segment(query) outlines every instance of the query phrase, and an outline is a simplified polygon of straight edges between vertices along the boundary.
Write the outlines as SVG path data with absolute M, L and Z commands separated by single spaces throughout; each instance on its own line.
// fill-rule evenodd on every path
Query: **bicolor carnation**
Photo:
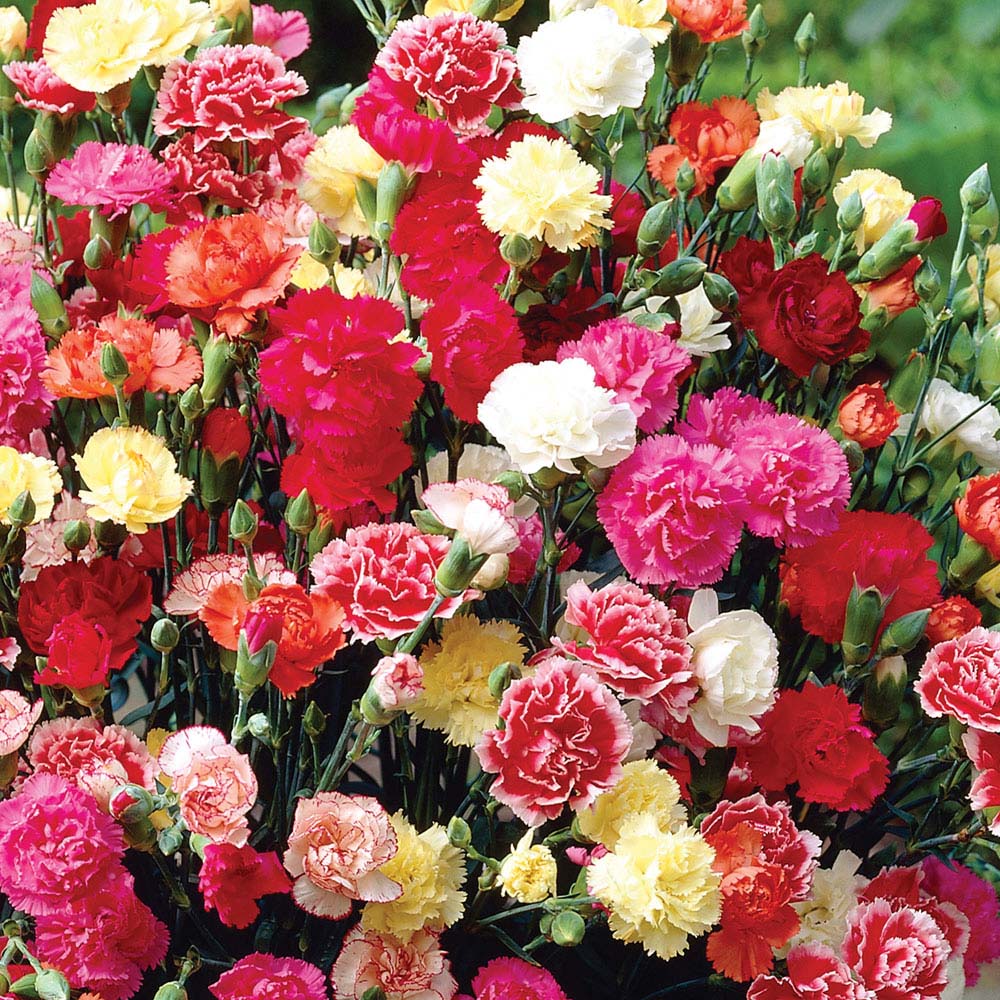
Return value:
M 27 740 L 32 728 L 40 716 L 44 707 L 43 701 L 38 700 L 32 706 L 22 694 L 14 690 L 4 689 L 0 691 L 0 758 L 16 753 Z
M 951 716 L 966 725 L 991 733 L 1000 733 L 1000 634 L 978 625 L 963 636 L 937 644 L 928 652 L 915 687 L 924 710 L 932 718 Z
M 830 947 L 820 944 L 804 944 L 795 948 L 789 953 L 787 961 L 788 976 L 784 978 L 762 975 L 758 976 L 750 986 L 747 996 L 748 1000 L 869 1000 L 871 995 L 866 988 L 854 980 L 851 969 Z
M 30 109 L 66 118 L 91 111 L 96 107 L 96 96 L 92 93 L 78 90 L 57 76 L 43 58 L 29 62 L 25 61 L 8 62 L 3 67 L 3 71 L 19 90 L 14 100 Z

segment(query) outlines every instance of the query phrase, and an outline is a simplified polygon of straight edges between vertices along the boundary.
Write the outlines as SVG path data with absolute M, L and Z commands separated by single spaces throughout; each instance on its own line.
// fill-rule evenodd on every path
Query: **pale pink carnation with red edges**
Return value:
M 293 825 L 284 859 L 285 867 L 294 879 L 293 898 L 306 912 L 332 919 L 342 919 L 350 913 L 353 900 L 387 902 L 398 898 L 402 891 L 400 885 L 380 872 L 379 868 L 394 857 L 397 851 L 397 839 L 387 813 L 380 803 L 372 797 L 347 795 L 339 792 L 318 792 L 313 797 L 297 801 Z
M 661 333 L 638 325 L 625 318 L 615 318 L 587 328 L 579 340 L 560 345 L 556 357 L 559 361 L 572 357 L 581 357 L 594 368 L 597 385 L 615 392 L 615 401 L 627 403 L 636 417 L 639 430 L 651 434 L 663 428 L 676 414 L 679 400 L 679 379 L 688 368 L 691 360 L 687 352 L 669 337 Z
M 96 891 L 66 902 L 57 910 L 37 920 L 35 942 L 38 958 L 65 973 L 71 986 L 99 992 L 103 1000 L 126 1000 L 134 995 L 142 985 L 142 973 L 160 964 L 166 955 L 170 939 L 168 929 L 135 894 L 132 876 L 122 871 L 115 881 L 103 885 Z
M 64 118 L 94 110 L 96 106 L 96 95 L 78 90 L 57 76 L 43 58 L 32 61 L 20 61 L 10 62 L 3 66 L 3 71 L 21 92 L 15 95 L 15 101 L 30 109 Z
M 1000 807 L 1000 734 L 971 729 L 962 736 L 963 746 L 977 773 L 972 783 L 970 791 L 970 801 L 974 809 L 982 810 Z M 1000 812 L 990 821 L 990 829 L 995 833 L 1000 833 Z
M 517 65 L 513 52 L 507 46 L 506 32 L 496 23 L 481 20 L 470 13 L 445 12 L 435 17 L 416 16 L 399 24 L 375 60 L 375 65 L 391 79 L 413 92 L 409 104 L 424 98 L 457 132 L 469 135 L 480 134 L 494 105 L 503 108 L 519 107 L 521 95 L 516 85 Z
M 140 203 L 148 204 L 155 212 L 168 207 L 174 181 L 173 170 L 158 161 L 144 146 L 91 141 L 78 146 L 72 157 L 55 165 L 45 183 L 46 192 L 68 204 L 95 208 L 110 219 L 118 218 Z
M 507 728 L 485 732 L 475 748 L 483 769 L 498 775 L 491 787 L 491 794 L 531 827 L 557 817 L 568 803 L 575 811 L 589 806 L 600 793 L 613 787 L 622 774 L 622 764 L 632 741 L 632 727 L 614 695 L 587 665 L 554 655 L 541 664 L 534 675 L 513 682 L 504 693 L 498 714 Z
M 125 843 L 121 828 L 100 809 L 91 795 L 59 776 L 40 773 L 28 778 L 12 798 L 0 803 L 0 888 L 14 907 L 35 916 L 62 912 L 68 901 L 90 895 L 120 876 Z
M 617 465 L 597 502 L 598 517 L 626 570 L 639 583 L 663 584 L 674 583 L 683 587 L 695 587 L 719 581 L 728 566 L 740 540 L 746 503 L 743 473 L 735 455 L 710 444 L 691 445 L 679 436 L 661 435 L 644 439 L 630 456 Z
M 389 1000 L 452 1000 L 458 985 L 451 974 L 447 955 L 440 947 L 439 934 L 421 928 L 404 943 L 393 936 L 365 930 L 358 924 L 348 932 L 343 941 L 340 953 L 331 971 L 331 980 L 337 1000 L 360 1000 L 368 989 L 381 988 Z
M 196 560 L 176 577 L 172 588 L 164 604 L 164 610 L 171 615 L 196 615 L 203 609 L 213 590 L 224 583 L 241 583 L 248 570 L 248 561 L 245 555 L 218 553 L 204 556 Z M 263 583 L 295 584 L 295 575 L 285 567 L 281 556 L 274 552 L 255 552 L 254 556 L 256 572 Z
M 271 997 L 282 1000 L 326 1000 L 325 976 L 316 966 L 296 958 L 281 958 L 268 954 L 254 953 L 241 959 L 228 971 L 223 974 L 209 989 L 216 1000 L 248 1000 Z
M 676 433 L 692 444 L 712 444 L 722 448 L 729 448 L 738 443 L 744 424 L 776 414 L 775 408 L 771 403 L 743 393 L 729 386 L 718 389 L 710 398 L 700 394 L 693 395 L 688 404 L 684 422 L 679 422 L 674 429 Z
M 249 845 L 238 847 L 231 844 L 207 844 L 204 850 L 204 858 L 199 874 L 199 890 L 202 894 L 206 911 L 215 909 L 223 925 L 240 929 L 250 926 L 259 915 L 258 900 L 267 895 L 291 892 L 291 882 L 275 852 L 259 853 Z
M 876 1000 L 934 1000 L 941 995 L 947 984 L 946 966 L 952 950 L 938 924 L 929 914 L 908 906 L 895 909 L 889 900 L 880 898 L 859 905 L 849 913 L 843 948 L 843 958 Z
M 253 41 L 255 45 L 267 47 L 286 62 L 300 55 L 308 49 L 311 39 L 310 29 L 305 15 L 295 10 L 278 12 L 270 4 L 259 4 L 253 6 Z
M 747 1000 L 871 1000 L 871 995 L 866 988 L 853 979 L 851 968 L 826 945 L 809 942 L 793 948 L 787 957 L 788 977 L 782 978 L 765 975 L 758 976 L 751 985 L 747 994 Z
M 760 417 L 743 423 L 733 444 L 745 478 L 747 503 L 746 517 L 748 529 L 758 536 L 772 539 L 780 545 L 806 545 L 834 531 L 850 497 L 851 479 L 846 457 L 838 443 L 825 431 L 787 413 Z
M 967 725 L 986 732 L 1000 733 L 1000 633 L 978 626 L 961 637 L 936 644 L 928 653 L 915 686 L 924 710 L 933 719 L 948 715 Z
M 407 709 L 416 702 L 423 690 L 423 669 L 419 661 L 410 653 L 395 653 L 381 658 L 373 669 L 371 687 L 382 706 L 389 711 L 401 711 Z
M 501 485 L 469 478 L 451 482 L 440 482 L 429 485 L 421 494 L 421 503 L 445 527 L 451 529 L 465 540 L 473 554 L 506 554 L 519 546 L 517 520 L 513 514 L 514 504 L 507 489 Z
M 477 1000 L 508 1000 L 515 997 L 519 1000 L 567 1000 L 566 996 L 551 973 L 547 970 L 515 957 L 501 957 L 491 961 L 479 969 L 471 984 Z
M 15 665 L 17 658 L 21 651 L 20 646 L 16 639 L 8 637 L 0 638 L 0 665 L 10 670 Z
M 352 630 L 354 640 L 367 643 L 379 638 L 399 638 L 415 629 L 438 596 L 433 577 L 452 543 L 445 536 L 424 535 L 412 524 L 396 523 L 374 524 L 348 529 L 343 539 L 334 539 L 314 558 L 310 568 L 317 588 L 337 600 L 346 611 L 346 626 Z M 439 618 L 450 618 L 473 591 L 462 597 L 446 599 L 434 614 Z
M 688 630 L 685 622 L 663 603 L 632 583 L 613 583 L 595 592 L 583 581 L 578 581 L 567 589 L 565 619 L 568 624 L 584 630 L 590 639 L 588 645 L 564 644 L 574 656 L 590 664 L 603 682 L 625 698 L 646 702 L 658 696 L 683 713 L 699 689 L 691 665 L 692 650 L 686 641 Z
M 103 809 L 107 809 L 111 792 L 120 785 L 133 784 L 154 792 L 157 764 L 144 743 L 127 728 L 115 724 L 104 725 L 97 719 L 58 718 L 44 723 L 36 729 L 29 745 L 28 760 L 35 771 L 59 775 L 93 795 Z
M 535 575 L 544 540 L 544 531 L 540 518 L 536 516 L 517 519 L 519 546 L 508 554 L 509 561 L 508 582 L 515 584 L 527 584 Z M 564 533 L 557 530 L 555 541 L 564 552 L 557 566 L 557 572 L 562 573 L 570 569 L 580 556 L 581 552 L 579 546 L 571 542 L 567 545 Z
M 307 92 L 306 82 L 300 74 L 287 69 L 282 59 L 268 48 L 258 45 L 225 45 L 204 49 L 192 61 L 176 60 L 168 66 L 161 82 L 153 115 L 156 135 L 166 136 L 187 128 L 194 133 L 196 151 L 210 142 L 235 141 L 258 142 L 272 140 L 290 117 L 278 106 Z
M 0 220 L 0 264 L 19 266 L 29 263 L 44 279 L 49 280 L 35 245 L 32 234 L 6 220 Z
M 40 716 L 44 706 L 41 700 L 36 701 L 32 706 L 20 692 L 3 688 L 0 692 L 0 758 L 15 753 L 27 741 L 29 733 Z

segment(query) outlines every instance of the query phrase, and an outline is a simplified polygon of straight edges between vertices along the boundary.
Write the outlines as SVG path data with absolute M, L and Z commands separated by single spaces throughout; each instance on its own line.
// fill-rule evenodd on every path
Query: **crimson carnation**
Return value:
M 201 198 L 232 209 L 257 209 L 264 200 L 277 193 L 277 184 L 267 171 L 258 170 L 245 174 L 235 168 L 231 160 L 221 152 L 209 148 L 195 149 L 196 141 L 193 135 L 186 134 L 163 149 L 162 158 L 174 172 L 174 188 L 185 200 L 185 206 L 191 208 L 191 214 L 200 214 L 202 208 L 196 199 Z
M 958 638 L 939 643 L 930 650 L 921 669 L 915 688 L 925 712 L 934 719 L 949 715 L 964 724 L 986 732 L 1000 733 L 1000 633 L 978 626 Z
M 741 297 L 740 310 L 743 323 L 754 331 L 759 346 L 800 377 L 806 377 L 817 363 L 832 365 L 867 348 L 871 335 L 862 328 L 858 296 L 841 271 L 828 274 L 828 262 L 817 252 L 791 261 L 774 274 L 768 284 L 759 286 Z
M 107 630 L 101 625 L 89 620 L 78 612 L 70 612 L 55 624 L 47 641 L 47 658 L 45 667 L 34 674 L 34 681 L 40 685 L 61 686 L 78 691 L 105 686 L 111 670 L 123 666 L 124 662 L 111 663 L 114 652 Z
M 498 774 L 490 789 L 494 798 L 511 808 L 516 816 L 532 827 L 559 816 L 567 802 L 575 811 L 589 806 L 600 793 L 613 787 L 622 774 L 622 763 L 631 743 L 632 731 L 625 713 L 611 692 L 587 666 L 557 655 L 547 658 L 533 676 L 514 681 L 504 693 L 498 713 L 506 728 L 485 732 L 475 749 L 484 771 Z
M 213 996 L 220 1000 L 254 1000 L 261 997 L 274 997 L 283 1000 L 326 1000 L 325 976 L 321 970 L 307 962 L 292 958 L 279 958 L 269 954 L 255 953 L 241 959 L 209 988 Z
M 30 62 L 24 61 L 10 62 L 3 66 L 3 71 L 21 92 L 14 96 L 17 102 L 30 109 L 68 119 L 74 115 L 92 111 L 96 106 L 96 95 L 77 90 L 54 74 L 43 58 Z
M 432 355 L 431 376 L 442 386 L 446 402 L 458 418 L 469 423 L 478 422 L 477 410 L 496 376 L 512 365 L 521 361 L 524 347 L 513 308 L 486 284 L 457 285 L 438 297 L 421 320 L 421 331 L 426 337 Z
M 275 852 L 259 853 L 248 845 L 238 847 L 228 843 L 206 845 L 204 859 L 199 875 L 199 889 L 203 895 L 205 910 L 215 909 L 224 925 L 240 929 L 250 926 L 260 913 L 257 902 L 261 897 L 276 893 L 287 893 L 291 891 L 291 882 Z
M 614 469 L 608 484 L 598 498 L 597 515 L 626 570 L 637 582 L 659 584 L 676 583 L 684 587 L 696 587 L 720 580 L 740 540 L 745 507 L 743 478 L 737 457 L 712 445 L 691 445 L 678 436 L 662 435 L 648 438 Z
M 918 520 L 907 514 L 864 511 L 851 511 L 842 514 L 836 531 L 806 547 L 788 549 L 782 562 L 782 596 L 792 614 L 799 616 L 806 631 L 832 644 L 839 643 L 843 636 L 847 603 L 855 581 L 860 589 L 874 587 L 889 598 L 882 621 L 887 624 L 908 613 L 931 607 L 940 600 L 937 566 L 927 555 L 935 540 Z
M 782 791 L 789 785 L 797 783 L 799 796 L 806 801 L 825 804 L 838 811 L 860 810 L 869 808 L 888 783 L 888 761 L 875 745 L 873 733 L 861 724 L 861 708 L 849 702 L 840 686 L 806 684 L 802 691 L 786 689 L 780 693 L 774 706 L 761 721 L 762 735 L 744 751 L 755 780 L 768 791 Z
M 574 287 L 556 303 L 542 303 L 531 306 L 519 320 L 525 343 L 524 361 L 535 363 L 556 359 L 558 350 L 561 345 L 579 340 L 587 328 L 612 317 L 611 309 L 608 305 L 595 306 L 600 294 L 594 287 Z
M 720 255 L 717 268 L 733 285 L 739 295 L 742 303 L 744 298 L 753 294 L 769 282 L 774 272 L 774 255 L 773 248 L 769 240 L 754 240 L 746 236 L 740 236 L 731 248 Z

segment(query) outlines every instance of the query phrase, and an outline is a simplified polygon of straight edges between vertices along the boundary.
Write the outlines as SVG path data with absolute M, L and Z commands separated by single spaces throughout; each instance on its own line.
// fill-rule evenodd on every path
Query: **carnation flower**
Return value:
M 546 21 L 531 35 L 522 38 L 517 48 L 517 63 L 524 91 L 523 106 L 544 121 L 554 123 L 579 115 L 589 118 L 607 118 L 623 107 L 638 108 L 643 102 L 647 83 L 655 71 L 651 45 L 639 30 L 622 24 L 612 9 L 603 6 L 576 11 L 557 21 Z
M 612 228 L 613 222 L 605 216 L 612 203 L 611 196 L 596 193 L 600 184 L 600 176 L 595 168 L 585 163 L 565 140 L 530 135 L 511 144 L 503 158 L 494 157 L 485 161 L 474 185 L 483 193 L 479 203 L 479 212 L 487 229 L 502 235 L 519 235 L 540 240 L 557 251 L 564 252 L 596 244 L 598 230 Z
M 971 729 L 962 736 L 963 746 L 976 772 L 970 791 L 970 803 L 975 810 L 990 810 L 1000 807 L 1000 735 L 976 729 Z M 1000 811 L 989 821 L 989 827 L 994 833 L 1000 830 Z
M 719 887 L 721 878 L 711 869 L 716 854 L 698 832 L 686 826 L 672 832 L 660 829 L 654 816 L 639 813 L 623 821 L 615 850 L 592 860 L 587 871 L 587 888 L 609 911 L 608 922 L 614 936 L 627 943 L 639 942 L 647 953 L 668 960 L 684 952 L 690 935 L 700 936 L 717 922 L 721 913 Z
M 313 560 L 310 567 L 316 585 L 313 591 L 328 594 L 345 609 L 346 627 L 352 630 L 354 640 L 367 643 L 379 638 L 399 638 L 413 631 L 438 597 L 433 579 L 451 544 L 442 536 L 424 535 L 413 525 L 396 522 L 385 524 L 371 524 L 347 530 L 343 539 L 333 539 Z M 435 617 L 450 618 L 463 603 L 463 598 L 447 598 L 436 611 Z
M 255 45 L 267 47 L 286 62 L 304 53 L 309 47 L 311 39 L 310 29 L 305 15 L 299 11 L 276 11 L 270 4 L 255 4 L 253 8 L 253 41 Z
M 529 516 L 518 520 L 519 546 L 508 555 L 509 562 L 507 579 L 510 583 L 522 585 L 528 584 L 538 571 L 538 563 L 543 551 L 544 541 L 544 530 L 540 517 Z M 575 543 L 567 543 L 563 531 L 557 530 L 554 541 L 562 553 L 556 568 L 558 574 L 563 574 L 580 558 L 581 550 Z
M 799 796 L 806 801 L 823 803 L 838 811 L 861 810 L 869 808 L 888 783 L 888 761 L 874 744 L 874 734 L 861 723 L 861 708 L 849 702 L 843 690 L 836 685 L 819 686 L 807 683 L 801 691 L 786 689 L 781 692 L 773 710 L 763 719 L 763 736 L 745 750 L 755 779 L 766 790 L 779 791 L 797 781 Z
M 673 26 L 670 22 L 663 19 L 667 11 L 667 0 L 599 0 L 599 5 L 613 9 L 621 24 L 638 29 L 654 48 L 668 38 Z
M 279 997 L 283 1000 L 325 1000 L 327 995 L 324 974 L 319 968 L 307 962 L 293 958 L 279 958 L 269 954 L 253 953 L 239 960 L 213 984 L 208 988 L 216 1000 L 252 1000 L 256 997 L 267 996 Z
M 642 441 L 630 457 L 618 465 L 597 502 L 598 517 L 626 570 L 640 583 L 676 583 L 687 588 L 719 581 L 740 540 L 746 502 L 741 470 L 736 456 L 711 445 L 690 445 L 680 437 L 661 434 Z
M 674 17 L 680 27 L 697 35 L 701 42 L 708 44 L 722 41 L 734 37 L 747 28 L 749 23 L 746 17 L 746 0 L 668 0 L 667 6 L 670 14 Z
M 932 646 L 950 639 L 956 639 L 982 624 L 982 615 L 978 608 L 966 598 L 959 595 L 952 595 L 938 602 L 931 608 L 925 631 L 925 637 Z
M 194 134 L 186 133 L 165 147 L 161 154 L 164 161 L 174 173 L 173 183 L 175 192 L 182 198 L 185 207 L 190 206 L 192 216 L 203 214 L 199 197 L 229 208 L 257 209 L 276 188 L 275 179 L 262 169 L 242 174 L 227 155 L 208 147 L 197 150 Z M 328 273 L 324 268 L 324 275 L 328 278 Z
M 978 626 L 962 636 L 936 644 L 928 653 L 915 686 L 924 711 L 934 719 L 947 715 L 978 730 L 1000 734 L 1000 633 Z
M 20 92 L 14 96 L 16 101 L 29 109 L 58 116 L 65 121 L 75 115 L 92 111 L 96 106 L 95 94 L 78 90 L 57 76 L 42 58 L 30 62 L 24 61 L 7 62 L 3 67 L 3 71 Z
M 595 372 L 597 386 L 613 391 L 616 402 L 627 403 L 636 418 L 639 429 L 651 434 L 662 428 L 675 415 L 678 405 L 678 382 L 691 363 L 688 353 L 669 337 L 637 325 L 624 317 L 598 323 L 588 328 L 579 340 L 560 346 L 556 355 L 558 362 L 577 356 L 588 363 Z
M 410 712 L 421 725 L 445 733 L 449 744 L 473 747 L 486 731 L 494 729 L 497 722 L 497 703 L 489 688 L 489 675 L 494 668 L 506 662 L 519 667 L 524 664 L 527 653 L 524 637 L 513 624 L 503 621 L 481 621 L 471 616 L 458 616 L 442 624 L 439 642 L 431 641 L 425 645 L 420 660 L 423 676 L 423 690 Z
M 719 389 L 710 398 L 700 394 L 693 394 L 688 401 L 686 421 L 677 423 L 675 432 L 693 445 L 710 444 L 722 449 L 736 449 L 745 428 L 776 414 L 773 404 L 749 395 L 742 394 L 737 389 L 726 386 Z
M 331 972 L 331 980 L 336 996 L 345 1000 L 360 1000 L 371 990 L 379 988 L 388 1000 L 451 1000 L 457 989 L 446 954 L 440 947 L 438 934 L 425 930 L 416 931 L 405 943 L 388 934 L 382 934 L 355 926 L 345 935 L 340 952 Z
M 248 845 L 238 847 L 228 843 L 209 843 L 204 849 L 204 858 L 199 874 L 199 890 L 202 894 L 206 911 L 215 909 L 223 925 L 240 929 L 248 927 L 256 920 L 260 912 L 257 902 L 263 896 L 291 891 L 291 884 L 275 852 L 259 853 Z
M 889 114 L 877 108 L 868 114 L 864 114 L 864 97 L 850 91 L 848 85 L 839 80 L 831 84 L 806 87 L 787 87 L 775 96 L 766 88 L 760 91 L 757 98 L 757 108 L 763 122 L 787 116 L 795 117 L 810 134 L 824 144 L 833 144 L 839 149 L 847 137 L 853 136 L 863 148 L 869 148 L 874 145 L 879 136 L 890 129 L 893 120 Z
M 1000 473 L 987 476 L 975 476 L 965 484 L 965 493 L 955 501 L 954 507 L 959 526 L 963 532 L 988 550 L 994 560 L 1000 560 Z
M 788 956 L 788 977 L 780 979 L 772 976 L 759 975 L 752 983 L 747 994 L 748 1000 L 870 1000 L 871 994 L 853 979 L 850 967 L 840 959 L 832 948 L 821 944 L 804 944 L 793 949 Z
M 581 458 L 600 468 L 610 467 L 625 459 L 635 447 L 635 416 L 627 403 L 616 402 L 614 392 L 597 385 L 594 369 L 581 358 L 569 358 L 559 362 L 547 361 L 534 365 L 523 363 L 511 366 L 497 377 L 479 408 L 479 419 L 510 455 L 516 467 L 525 473 L 534 473 L 550 466 L 573 475 L 579 471 L 573 461 Z
M 534 675 L 514 681 L 505 691 L 498 711 L 505 728 L 485 732 L 475 748 L 483 769 L 498 775 L 491 787 L 492 796 L 509 807 L 524 822 L 533 827 L 558 816 L 566 804 L 577 811 L 590 805 L 598 794 L 612 787 L 621 777 L 622 763 L 631 741 L 631 726 L 616 699 L 587 667 L 559 656 L 551 656 L 543 662 Z M 535 734 L 545 730 L 549 737 L 539 745 Z
M 418 700 L 424 689 L 424 674 L 422 666 L 412 654 L 404 653 L 394 653 L 381 658 L 372 671 L 372 678 L 369 689 L 377 700 L 380 708 L 385 711 L 396 712 L 410 709 Z
M 161 438 L 140 427 L 119 427 L 99 429 L 88 440 L 82 453 L 74 456 L 78 472 L 87 488 L 80 491 L 80 498 L 87 504 L 89 516 L 98 521 L 110 520 L 137 534 L 145 533 L 150 525 L 164 522 L 177 513 L 193 490 L 193 483 L 178 474 L 176 461 Z
M 211 220 L 180 238 L 170 251 L 166 261 L 166 287 L 170 302 L 189 311 L 193 315 L 213 324 L 228 337 L 236 337 L 249 331 L 258 310 L 274 303 L 283 293 L 298 259 L 299 250 L 285 245 L 282 229 L 253 214 L 244 214 Z
M 844 935 L 847 914 L 856 904 L 859 892 L 869 881 L 856 873 L 862 860 L 850 851 L 841 851 L 830 868 L 816 868 L 813 874 L 812 884 L 807 897 L 792 903 L 800 919 L 800 926 L 790 943 L 793 948 L 803 945 L 821 945 L 838 951 Z
M 855 232 L 855 248 L 859 255 L 883 236 L 898 219 L 905 218 L 915 202 L 915 196 L 904 190 L 898 178 L 876 169 L 862 169 L 853 171 L 837 183 L 833 189 L 833 199 L 841 207 L 850 195 L 857 193 L 861 199 L 864 210 L 862 223 Z
M 865 314 L 884 311 L 883 315 L 889 320 L 918 305 L 921 300 L 914 284 L 915 277 L 923 262 L 919 255 L 913 257 L 899 269 L 880 280 L 856 285 L 856 290 L 865 297 Z
M 557 865 L 550 848 L 543 844 L 531 845 L 535 830 L 529 829 L 502 861 L 497 876 L 497 882 L 503 894 L 521 903 L 535 903 L 557 895 Z
M 462 917 L 466 895 L 462 888 L 466 874 L 464 858 L 461 852 L 451 844 L 443 826 L 433 824 L 421 833 L 399 812 L 390 817 L 398 845 L 395 855 L 381 866 L 380 871 L 383 876 L 401 887 L 401 893 L 388 901 L 371 901 L 366 903 L 362 912 L 361 927 L 366 931 L 392 935 L 404 942 L 409 942 L 419 932 L 440 930 L 457 922 Z
M 114 667 L 112 644 L 108 632 L 103 626 L 88 620 L 79 612 L 73 610 L 56 622 L 46 642 L 47 657 L 44 664 L 34 675 L 35 684 L 67 687 L 89 701 L 92 692 L 98 702 L 103 697 L 109 674 Z
M 165 611 L 171 615 L 195 615 L 200 613 L 213 590 L 224 583 L 241 583 L 248 570 L 248 561 L 245 555 L 217 553 L 200 557 L 175 577 L 172 588 L 163 605 Z M 273 552 L 255 552 L 255 566 L 259 579 L 266 585 L 270 583 L 293 584 L 296 576 L 285 568 L 282 558 Z
M 493 106 L 509 108 L 518 106 L 520 95 L 514 81 L 518 68 L 513 56 L 507 49 L 507 33 L 495 23 L 480 20 L 472 14 L 443 13 L 435 17 L 417 16 L 398 24 L 375 59 L 375 63 L 389 78 L 413 92 L 412 104 L 422 98 L 459 133 L 476 134 L 481 131 Z
M 51 460 L 31 453 L 24 454 L 6 445 L 0 445 L 0 523 L 10 525 L 10 507 L 22 493 L 27 493 L 35 505 L 34 516 L 29 520 L 32 525 L 47 518 L 52 514 L 55 496 L 61 492 L 62 481 L 58 468 Z
M 862 449 L 881 447 L 893 433 L 899 423 L 900 413 L 895 404 L 887 399 L 883 387 L 878 383 L 859 385 L 844 398 L 839 407 L 838 416 L 839 426 L 845 437 L 856 442 Z
M 472 981 L 472 986 L 477 1000 L 505 1000 L 515 992 L 524 1000 L 567 1000 L 566 995 L 548 970 L 515 957 L 501 957 L 492 960 L 479 969 Z
M 16 753 L 27 740 L 32 728 L 40 716 L 44 707 L 43 701 L 39 700 L 32 705 L 19 692 L 3 688 L 0 692 L 0 759 Z
M 503 554 L 513 550 L 519 543 L 516 521 L 513 514 L 513 502 L 507 489 L 499 484 L 485 483 L 472 479 L 463 479 L 453 483 L 438 483 L 428 486 L 421 495 L 420 501 L 442 526 L 453 531 L 466 542 L 473 556 Z

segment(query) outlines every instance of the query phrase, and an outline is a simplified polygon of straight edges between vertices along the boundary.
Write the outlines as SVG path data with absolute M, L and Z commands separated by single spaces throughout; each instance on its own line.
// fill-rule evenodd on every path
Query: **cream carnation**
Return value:
M 49 517 L 53 510 L 55 496 L 60 493 L 62 482 L 57 466 L 50 460 L 30 453 L 21 453 L 9 446 L 0 446 L 0 523 L 10 524 L 10 507 L 21 493 L 29 493 L 36 509 L 30 523 L 34 524 Z
M 697 288 L 676 297 L 680 311 L 681 335 L 677 343 L 694 357 L 705 357 L 718 351 L 727 349 L 731 344 L 729 336 L 725 331 L 730 327 L 729 321 L 717 322 L 721 317 L 721 313 L 712 306 L 703 288 L 700 284 Z
M 665 19 L 667 12 L 667 0 L 599 0 L 599 5 L 612 9 L 622 24 L 639 30 L 650 44 L 655 47 L 668 39 L 673 24 Z
M 804 128 L 823 143 L 834 143 L 839 149 L 847 137 L 853 136 L 863 148 L 868 148 L 874 145 L 878 137 L 890 129 L 892 122 L 891 115 L 877 108 L 868 114 L 864 113 L 864 97 L 851 91 L 846 83 L 838 81 L 826 86 L 788 87 L 774 96 L 765 88 L 757 97 L 757 107 L 762 121 L 778 118 L 784 115 L 791 115 L 799 119 Z
M 613 391 L 597 387 L 594 371 L 587 362 L 578 357 L 559 361 L 545 361 L 538 364 L 519 363 L 508 368 L 495 379 L 478 412 L 480 421 L 507 450 L 516 466 L 524 473 L 534 473 L 551 466 L 570 474 L 578 472 L 574 462 L 580 458 L 599 468 L 608 468 L 628 457 L 635 448 L 636 419 L 627 403 L 616 403 Z
M 535 830 L 529 829 L 503 860 L 498 875 L 498 883 L 504 894 L 522 903 L 533 903 L 541 901 L 557 894 L 557 865 L 551 850 L 543 844 L 531 845 Z
M 770 152 L 783 156 L 794 170 L 801 168 L 812 151 L 813 141 L 811 133 L 807 130 L 798 117 L 790 114 L 761 121 L 760 131 L 749 153 L 759 159 Z
M 9 60 L 16 55 L 24 52 L 26 46 L 27 32 L 28 28 L 24 18 L 18 9 L 13 6 L 0 7 L 0 55 L 5 60 Z
M 651 44 L 638 29 L 622 24 L 613 10 L 600 6 L 572 12 L 562 19 L 543 23 L 532 35 L 522 38 L 518 46 L 517 59 L 524 91 L 523 103 L 526 109 L 553 124 L 580 114 L 590 118 L 606 118 L 623 107 L 636 108 L 642 104 L 647 83 L 655 70 Z
M 906 217 L 915 202 L 914 196 L 905 190 L 898 178 L 876 169 L 861 169 L 852 171 L 833 188 L 833 197 L 838 206 L 842 205 L 851 194 L 857 192 L 865 209 L 862 224 L 855 233 L 855 245 L 859 254 L 883 236 L 896 220 Z
M 848 850 L 838 855 L 830 869 L 817 868 L 814 872 L 812 886 L 807 898 L 792 904 L 800 919 L 800 929 L 786 944 L 783 954 L 799 944 L 820 944 L 828 946 L 835 951 L 839 950 L 846 928 L 847 915 L 856 905 L 858 894 L 868 881 L 864 876 L 855 874 L 862 860 Z

